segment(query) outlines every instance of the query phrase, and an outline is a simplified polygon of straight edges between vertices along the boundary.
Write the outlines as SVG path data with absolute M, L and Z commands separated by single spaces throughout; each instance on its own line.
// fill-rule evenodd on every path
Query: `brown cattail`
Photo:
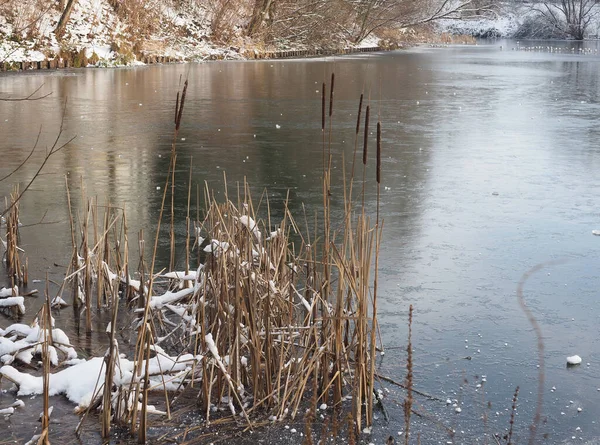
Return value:
M 176 100 L 176 104 L 174 120 L 174 124 L 177 125 L 177 121 L 179 109 L 179 101 L 180 93 L 178 90 Z
M 325 117 L 326 107 L 325 103 L 326 99 L 326 86 L 325 82 L 323 82 L 322 87 L 322 130 L 326 129 L 325 128 Z
M 179 107 L 176 123 L 176 130 L 179 130 L 181 122 L 184 105 L 188 83 L 187 79 L 184 84 L 183 90 L 181 96 L 181 101 Z
M 360 128 L 360 122 L 362 109 L 363 99 L 364 94 L 361 94 L 359 104 L 356 129 L 356 134 L 358 135 Z
M 376 155 L 376 173 L 377 183 L 380 184 L 381 182 L 381 123 L 379 120 L 377 123 L 377 132 Z
M 329 116 L 331 119 L 332 113 L 333 105 L 334 87 L 335 75 L 336 74 L 332 73 L 331 78 L 330 101 L 329 104 Z
M 370 106 L 366 106 L 365 123 L 364 135 L 363 156 L 363 164 L 365 165 L 367 164 L 368 144 L 369 119 L 370 115 Z

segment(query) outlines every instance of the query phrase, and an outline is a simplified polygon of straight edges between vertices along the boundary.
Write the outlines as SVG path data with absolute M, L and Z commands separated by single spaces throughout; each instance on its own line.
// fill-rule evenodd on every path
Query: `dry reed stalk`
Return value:
M 145 259 L 145 245 L 144 234 L 143 229 L 140 229 L 138 238 L 139 252 L 140 258 L 139 256 L 138 270 L 140 277 L 140 283 L 141 283 L 138 296 L 138 308 L 144 308 L 146 303 L 145 296 L 145 292 L 146 272 Z
M 8 277 L 13 281 L 13 284 L 26 285 L 26 266 L 22 259 L 20 253 L 24 251 L 18 247 L 19 241 L 19 204 L 18 200 L 19 192 L 19 188 L 15 187 L 13 191 L 10 195 L 10 205 L 6 204 L 9 209 L 6 218 L 6 264 Z
M 332 125 L 333 121 L 332 117 L 333 109 L 334 95 L 335 77 L 335 73 L 332 72 L 331 77 L 330 95 L 329 106 L 329 128 L 328 151 L 328 170 L 330 173 L 331 167 L 331 156 L 332 134 Z
M 102 438 L 107 441 L 110 437 L 110 427 L 112 419 L 112 392 L 113 388 L 115 367 L 119 358 L 118 344 L 116 340 L 118 305 L 118 295 L 115 287 L 115 290 L 112 295 L 112 313 L 110 335 L 109 333 L 110 343 L 109 348 L 104 358 L 105 368 L 105 374 L 102 404 Z
M 365 199 L 366 177 L 366 169 L 368 157 L 368 143 L 369 129 L 370 111 L 370 107 L 371 106 L 367 105 L 365 115 L 365 121 L 363 141 L 363 167 L 362 190 L 361 194 L 362 196 L 362 207 L 364 212 Z
M 412 330 L 413 310 L 413 306 L 410 304 L 409 313 L 408 342 L 407 347 L 407 362 L 406 366 L 407 370 L 407 374 L 405 384 L 407 394 L 403 405 L 404 407 L 405 433 L 405 444 L 408 445 L 410 434 L 410 423 L 413 401 L 413 371 L 412 348 Z
M 41 311 L 40 324 L 40 329 L 43 336 L 42 343 L 43 378 L 43 410 L 41 418 L 42 426 L 42 432 L 37 445 L 50 445 L 49 436 L 50 404 L 49 400 L 50 378 L 50 361 L 49 346 L 52 341 L 51 337 L 52 327 L 52 319 L 50 307 L 50 299 L 48 289 L 48 275 L 46 272 L 46 286 L 45 293 L 46 301 Z
M 322 151 L 323 157 L 323 174 L 325 174 L 326 169 L 325 146 L 325 136 L 326 114 L 326 83 L 324 82 L 322 83 L 321 108 L 321 116 L 322 116 L 321 120 L 322 142 L 323 147 Z
M 122 231 L 121 231 L 123 239 L 123 265 L 121 270 L 119 274 L 123 277 L 124 275 L 126 288 L 125 293 L 125 297 L 126 301 L 130 301 L 134 298 L 132 285 L 131 284 L 131 278 L 129 266 L 129 252 L 128 231 L 127 220 L 125 210 L 122 213 Z M 143 283 L 140 283 L 140 288 L 143 288 Z M 120 243 L 116 246 L 120 247 Z
M 510 419 L 509 424 L 510 422 L 510 426 L 507 438 L 507 445 L 512 445 L 512 441 L 513 429 L 515 420 L 515 416 L 517 408 L 517 403 L 519 390 L 519 386 L 517 386 L 515 390 L 512 403 Z
M 528 442 L 529 445 L 535 444 L 535 438 L 541 420 L 542 414 L 544 390 L 545 378 L 545 366 L 544 349 L 545 349 L 542 330 L 531 310 L 526 303 L 523 294 L 523 289 L 526 282 L 532 275 L 546 266 L 554 264 L 560 264 L 563 260 L 559 260 L 539 264 L 535 266 L 522 275 L 517 287 L 517 298 L 521 308 L 535 332 L 537 339 L 538 361 L 538 385 L 536 407 L 535 414 L 530 429 L 530 434 Z
M 376 177 L 377 187 L 375 237 L 375 264 L 373 288 L 372 311 L 371 336 L 370 341 L 370 373 L 369 377 L 370 387 L 368 402 L 368 412 L 367 421 L 368 425 L 372 425 L 373 402 L 374 390 L 373 386 L 375 378 L 376 336 L 378 326 L 377 323 L 377 300 L 378 280 L 379 256 L 381 237 L 383 226 L 383 221 L 380 221 L 381 171 L 381 122 L 377 121 L 376 151 Z M 412 322 L 412 305 L 410 311 L 410 322 Z
M 69 184 L 67 175 L 65 178 L 65 187 L 67 195 L 67 200 L 69 212 L 69 219 L 71 235 L 72 249 L 72 256 L 71 261 L 69 267 L 67 271 L 67 276 L 71 272 L 78 270 L 79 266 L 78 261 L 76 236 L 71 199 Z M 73 287 L 72 295 L 73 307 L 76 314 L 77 314 L 79 308 L 78 287 L 78 282 Z M 66 283 L 66 279 L 63 281 Z M 75 318 L 78 319 L 78 316 Z
M 88 238 L 88 227 L 92 203 L 90 199 L 87 203 L 86 212 L 83 219 L 82 238 L 81 246 L 84 269 L 83 286 L 85 298 L 86 333 L 86 334 L 90 335 L 92 331 L 91 306 L 92 272 L 91 264 L 92 260 Z
M 181 101 L 176 105 L 175 116 L 175 130 L 173 135 L 170 162 L 166 182 L 163 193 L 157 226 L 150 270 L 150 278 L 148 286 L 148 291 L 142 317 L 140 322 L 136 344 L 136 348 L 133 373 L 134 377 L 128 390 L 130 394 L 134 394 L 134 400 L 138 401 L 138 397 L 141 390 L 140 382 L 142 369 L 142 363 L 144 363 L 144 357 L 149 360 L 150 334 L 149 330 L 150 312 L 150 300 L 151 302 L 158 243 L 161 224 L 164 212 L 167 192 L 170 180 L 174 179 L 174 175 L 176 159 L 176 141 L 181 122 L 188 83 L 186 79 L 181 96 Z M 129 423 L 132 434 L 135 434 L 137 423 L 137 403 L 134 403 L 132 411 L 127 419 Z M 146 426 L 145 411 L 143 411 L 140 423 L 140 431 L 138 435 L 138 441 L 145 440 L 146 432 Z M 141 408 L 146 409 L 146 405 L 144 403 Z M 144 396 L 147 397 L 147 390 Z M 142 282 L 141 287 L 145 286 Z
M 186 233 L 185 256 L 185 271 L 186 275 L 189 275 L 190 269 L 190 248 L 191 226 L 190 211 L 191 207 L 192 173 L 193 172 L 192 165 L 192 159 L 190 159 L 190 167 L 188 181 L 188 198 L 187 203 L 186 226 Z M 185 281 L 186 288 L 191 285 L 190 281 Z
M 98 245 L 98 211 L 97 198 L 94 200 L 90 200 L 91 204 L 91 208 L 90 210 L 92 223 L 93 235 L 93 245 Z M 90 266 L 93 270 L 100 271 L 100 261 L 101 255 L 94 255 L 90 260 Z M 100 307 L 100 301 L 102 281 L 101 279 L 96 279 L 96 287 L 97 301 L 96 306 L 98 310 Z M 91 288 L 90 290 L 90 299 L 91 297 Z M 91 308 L 91 302 L 90 305 Z
M 103 238 L 104 242 L 103 244 L 102 255 L 98 255 L 98 258 L 102 258 L 102 263 L 99 263 L 101 267 L 106 271 L 103 275 L 106 280 L 99 280 L 100 283 L 108 282 L 108 284 L 111 284 L 108 275 L 108 271 L 110 270 L 111 264 L 110 246 L 108 233 L 109 233 L 112 212 L 112 208 L 109 201 L 106 200 L 103 223 Z M 99 284 L 99 292 L 103 292 L 97 296 L 98 305 L 108 304 L 113 296 L 114 290 L 109 288 L 108 292 L 105 292 L 105 287 Z
M 140 420 L 140 427 L 138 433 L 138 443 L 145 444 L 147 435 L 147 428 L 148 390 L 150 385 L 149 380 L 151 337 L 151 330 L 149 325 L 146 327 L 145 358 L 144 362 L 145 368 L 142 396 Z M 137 403 L 137 399 L 135 399 L 133 403 Z

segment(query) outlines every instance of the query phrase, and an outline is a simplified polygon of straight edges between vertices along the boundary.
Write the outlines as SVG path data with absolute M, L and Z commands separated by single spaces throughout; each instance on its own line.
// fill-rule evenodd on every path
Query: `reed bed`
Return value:
M 320 405 L 342 408 L 346 400 L 356 431 L 372 425 L 376 319 L 376 303 L 373 290 L 372 270 L 381 234 L 378 214 L 374 224 L 362 208 L 357 213 L 352 202 L 351 175 L 345 198 L 347 214 L 343 222 L 332 222 L 329 211 L 331 167 L 331 123 L 334 101 L 332 76 L 328 111 L 323 104 L 323 218 L 304 232 L 286 206 L 280 221 L 271 221 L 271 208 L 255 209 L 249 184 L 239 184 L 233 197 L 226 193 L 224 201 L 216 199 L 207 186 L 204 190 L 204 219 L 195 222 L 195 248 L 202 263 L 190 268 L 191 223 L 190 218 L 191 186 L 188 191 L 187 234 L 185 245 L 186 267 L 180 272 L 173 270 L 175 254 L 173 197 L 177 156 L 175 145 L 186 95 L 186 85 L 177 99 L 171 163 L 165 184 L 161 214 L 170 226 L 169 273 L 155 273 L 157 237 L 149 272 L 141 268 L 143 278 L 138 286 L 129 286 L 128 261 L 120 259 L 120 245 L 116 243 L 113 251 L 118 271 L 105 276 L 118 276 L 121 285 L 125 284 L 138 311 L 135 376 L 123 397 L 142 402 L 117 416 L 119 421 L 129 424 L 141 444 L 146 440 L 149 359 L 158 349 L 180 354 L 188 353 L 199 359 L 185 375 L 179 375 L 180 388 L 193 387 L 206 424 L 227 412 L 251 428 L 261 419 L 294 419 L 308 409 L 314 414 Z M 89 289 L 85 273 L 89 262 L 84 253 L 74 257 L 84 289 Z M 106 234 L 116 221 L 105 215 L 103 230 L 93 248 L 103 247 L 106 256 Z M 381 128 L 378 124 L 377 179 L 380 183 Z M 367 145 L 365 141 L 363 166 L 366 171 Z M 81 246 L 87 251 L 88 242 L 83 236 Z M 83 233 L 89 231 L 84 218 Z M 165 391 L 166 406 L 171 407 Z M 127 237 L 124 223 L 122 237 Z M 94 286 L 101 289 L 112 284 Z M 329 131 L 324 125 L 329 118 Z M 100 277 L 96 270 L 91 276 Z
M 151 260 L 147 263 L 143 232 L 139 232 L 138 280 L 133 280 L 126 211 L 107 202 L 102 205 L 82 194 L 83 210 L 73 212 L 69 186 L 66 182 L 73 253 L 64 281 L 54 301 L 65 302 L 61 297 L 70 286 L 78 328 L 80 318 L 88 334 L 92 333 L 94 312 L 109 309 L 113 318 L 107 328 L 108 346 L 90 404 L 79 411 L 84 413 L 78 432 L 90 412 L 101 411 L 102 436 L 108 440 L 113 423 L 127 424 L 140 443 L 146 443 L 150 414 L 158 413 L 149 404 L 151 390 L 164 395 L 164 411 L 158 412 L 168 418 L 177 398 L 167 392 L 193 391 L 206 426 L 227 415 L 251 429 L 264 422 L 305 417 L 307 434 L 318 409 L 325 405 L 349 412 L 352 436 L 373 424 L 373 403 L 377 328 L 376 315 L 377 275 L 372 266 L 377 264 L 383 222 L 379 216 L 379 186 L 381 179 L 381 124 L 377 123 L 377 215 L 366 215 L 364 208 L 364 190 L 367 185 L 369 106 L 364 127 L 362 205 L 355 205 L 353 188 L 355 164 L 349 177 L 344 177 L 345 214 L 342 221 L 332 221 L 330 210 L 332 161 L 331 149 L 335 78 L 332 74 L 327 109 L 324 83 L 322 108 L 323 156 L 323 208 L 314 217 L 314 226 L 300 225 L 285 204 L 280 220 L 274 221 L 268 201 L 257 208 L 248 184 L 238 184 L 235 189 L 229 188 L 225 178 L 225 200 L 218 200 L 207 185 L 203 190 L 203 218 L 191 219 L 192 186 L 188 190 L 184 271 L 175 270 L 176 250 L 174 201 L 177 157 L 176 143 L 185 104 L 187 81 L 177 97 L 173 143 Z M 137 335 L 130 374 L 125 375 L 116 331 L 123 328 L 132 329 Z M 168 271 L 157 271 L 157 247 L 163 218 L 167 225 L 170 245 Z M 119 309 L 135 314 L 134 325 L 117 327 Z M 358 144 L 363 99 L 362 95 L 358 112 L 355 148 Z M 24 270 L 15 256 L 11 257 L 11 270 Z M 17 228 L 11 217 L 19 208 L 13 204 L 9 215 L 11 231 Z M 50 321 L 50 301 L 40 318 Z M 44 379 L 50 372 L 44 365 Z

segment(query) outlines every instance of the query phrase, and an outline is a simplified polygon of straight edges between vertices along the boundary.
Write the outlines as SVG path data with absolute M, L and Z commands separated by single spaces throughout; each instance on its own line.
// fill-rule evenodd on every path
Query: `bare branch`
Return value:
M 17 101 L 34 101 L 42 99 L 47 97 L 51 95 L 52 91 L 44 95 L 36 97 L 34 97 L 36 93 L 38 93 L 44 85 L 44 83 L 42 83 L 39 87 L 30 94 L 28 96 L 21 98 L 0 98 L 0 101 L 12 102 Z
M 43 161 L 38 169 L 34 175 L 25 187 L 11 204 L 1 213 L 0 212 L 0 217 L 5 216 L 20 200 L 40 174 L 47 163 L 52 156 L 60 151 L 64 148 L 74 140 L 77 138 L 74 136 L 66 142 L 60 145 L 59 146 L 59 141 L 61 137 L 63 132 L 64 122 L 66 107 L 66 102 L 63 111 L 60 127 L 56 138 L 52 146 L 45 156 Z
M 0 182 L 1 182 L 7 179 L 14 174 L 27 163 L 28 160 L 30 159 L 37 147 L 41 133 L 41 125 L 34 145 L 31 151 L 27 157 L 25 158 L 23 162 L 12 171 L 4 177 L 0 178 Z

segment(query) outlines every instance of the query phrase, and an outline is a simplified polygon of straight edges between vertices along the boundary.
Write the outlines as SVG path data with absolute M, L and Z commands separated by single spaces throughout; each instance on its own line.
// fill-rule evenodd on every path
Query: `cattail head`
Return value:
M 325 128 L 325 123 L 326 101 L 326 85 L 324 81 L 322 84 L 322 128 L 323 132 Z
M 364 94 L 361 94 L 359 104 L 357 119 L 356 129 L 356 133 L 357 135 L 359 134 L 360 126 L 360 122 L 362 109 L 363 99 Z
M 330 98 L 329 109 L 329 117 L 331 118 L 332 115 L 333 103 L 334 89 L 335 75 L 336 74 L 332 73 L 331 78 Z
M 174 119 L 174 124 L 177 125 L 177 121 L 179 108 L 179 103 L 180 93 L 178 90 L 176 100 L 175 114 Z
M 184 85 L 181 96 L 181 101 L 180 103 L 176 121 L 176 130 L 179 130 L 181 122 L 184 105 L 186 94 L 188 83 L 187 79 L 184 84 Z
M 377 134 L 376 157 L 376 173 L 377 183 L 380 184 L 381 182 L 381 123 L 379 120 L 377 123 Z
M 369 119 L 370 115 L 370 106 L 366 106 L 365 123 L 364 134 L 363 155 L 363 164 L 365 165 L 367 164 L 368 144 Z

